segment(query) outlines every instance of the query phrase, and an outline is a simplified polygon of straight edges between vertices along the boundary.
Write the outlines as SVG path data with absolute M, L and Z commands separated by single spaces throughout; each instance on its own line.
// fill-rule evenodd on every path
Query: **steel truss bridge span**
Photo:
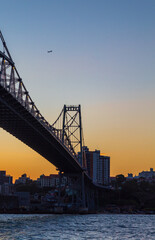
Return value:
M 1 46 L 3 50 L 0 53 L 0 126 L 5 130 L 26 144 L 41 155 L 58 168 L 59 171 L 67 173 L 82 173 L 84 165 L 82 159 L 80 164 L 77 158 L 76 150 L 77 146 L 82 152 L 82 139 L 81 114 L 81 110 L 80 106 L 65 106 L 57 120 L 52 125 L 47 122 L 38 109 L 32 100 L 16 68 L 1 32 L 0 33 Z M 62 123 L 60 127 L 57 126 L 62 118 Z M 78 136 L 75 134 L 78 133 Z

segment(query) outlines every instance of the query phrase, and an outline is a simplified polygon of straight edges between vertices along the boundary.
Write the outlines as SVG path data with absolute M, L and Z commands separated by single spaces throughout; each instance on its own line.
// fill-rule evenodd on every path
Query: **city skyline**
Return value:
M 108 176 L 112 179 L 112 180 L 111 180 L 110 181 L 109 186 L 111 186 L 111 182 L 114 178 L 115 180 L 117 177 L 118 176 L 122 175 L 126 178 L 124 179 L 131 179 L 129 180 L 136 179 L 140 179 L 141 181 L 152 179 L 153 182 L 154 180 L 155 172 L 153 168 L 149 168 L 151 169 L 144 169 L 140 172 L 138 174 L 138 171 L 135 175 L 132 173 L 128 173 L 127 177 L 122 174 L 121 173 L 115 176 Z M 4 175 L 11 178 L 11 180 L 13 183 L 13 185 L 16 181 L 17 180 L 21 178 L 22 177 L 26 178 L 30 180 L 36 181 L 39 178 L 43 176 L 48 177 L 50 177 L 50 175 L 55 175 L 53 176 L 59 177 L 59 173 L 58 172 L 46 175 L 44 174 L 38 175 L 35 179 L 33 178 L 25 172 L 21 174 L 21 175 L 16 178 L 12 178 L 14 177 L 10 175 L 8 171 L 7 173 L 5 169 L 0 169 L 0 172 L 5 172 L 5 174 Z M 104 185 L 103 183 L 102 185 Z
M 51 123 L 56 120 L 64 104 L 82 104 L 82 115 L 85 143 L 91 150 L 97 149 L 111 157 L 111 176 L 121 173 L 127 175 L 130 171 L 134 174 L 144 169 L 155 168 L 155 151 L 154 147 L 155 137 L 154 122 L 155 118 L 154 107 L 154 92 L 155 88 L 154 73 L 154 46 L 155 32 L 154 28 L 155 18 L 154 14 L 155 6 L 154 1 L 125 1 L 112 2 L 100 1 L 84 1 L 67 2 L 46 1 L 46 5 L 39 1 L 21 3 L 19 0 L 12 4 L 10 0 L 6 3 L 2 3 L 3 11 L 0 17 L 2 31 L 14 61 L 26 87 L 35 103 L 45 118 Z M 6 169 L 7 173 L 17 178 L 25 172 L 33 178 L 43 173 L 45 174 L 55 173 L 55 169 L 49 162 L 11 135 L 0 129 L 0 149 L 1 169 Z M 50 55 L 46 53 L 49 49 L 53 51 Z M 6 12 L 9 17 L 5 18 Z

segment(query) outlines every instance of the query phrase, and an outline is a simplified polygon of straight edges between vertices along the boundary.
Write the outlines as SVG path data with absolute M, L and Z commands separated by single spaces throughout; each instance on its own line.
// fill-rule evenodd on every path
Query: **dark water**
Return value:
M 155 239 L 155 215 L 107 215 L 103 214 L 89 215 L 14 215 L 2 214 L 0 217 L 0 240 L 29 240 L 36 239 L 40 240 L 61 239 L 69 239 L 73 240 L 82 239 L 106 239 L 104 240 L 117 239 L 121 240 L 124 239 L 148 240 Z

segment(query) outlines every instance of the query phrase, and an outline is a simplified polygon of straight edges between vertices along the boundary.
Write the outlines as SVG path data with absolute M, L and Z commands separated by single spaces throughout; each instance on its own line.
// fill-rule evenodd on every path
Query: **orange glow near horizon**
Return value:
M 40 175 L 44 174 L 46 175 L 53 174 L 57 172 L 55 166 L 54 166 L 40 155 L 17 139 L 5 131 L 1 129 L 0 130 L 0 136 L 1 134 L 0 143 L 1 147 L 0 156 L 1 163 L 0 170 L 6 170 L 6 174 L 9 175 L 13 176 L 14 180 L 18 178 L 20 176 L 25 173 L 32 179 L 36 179 L 41 176 Z
M 144 170 L 149 170 L 151 167 L 155 169 L 155 151 L 154 146 L 155 138 L 154 133 L 152 130 L 154 115 L 151 111 L 152 117 L 148 119 L 149 112 L 147 116 L 148 111 L 146 102 L 140 110 L 139 102 L 134 101 L 134 103 L 119 103 L 119 106 L 115 103 L 108 104 L 107 106 L 98 106 L 105 111 L 98 112 L 98 109 L 94 107 L 94 112 L 92 113 L 91 109 L 87 107 L 87 112 L 83 111 L 84 132 L 86 147 L 87 145 L 90 151 L 98 150 L 105 155 L 110 156 L 110 170 L 111 176 L 115 176 L 118 174 L 124 174 L 126 177 L 128 173 L 132 173 L 135 175 Z M 57 172 L 55 167 L 49 162 L 37 153 L 17 139 L 2 129 L 0 129 L 0 157 L 1 163 L 0 170 L 6 170 L 7 174 L 13 176 L 14 180 L 25 173 L 32 179 L 37 179 L 42 174 L 49 175 Z
M 82 117 L 82 124 L 84 136 L 84 145 L 88 147 L 90 151 L 100 150 L 100 152 L 110 156 L 110 176 L 132 173 L 136 176 L 139 172 L 155 168 L 155 66 L 155 50 L 154 46 L 155 38 L 154 24 L 155 20 L 155 1 L 60 1 L 53 1 L 47 0 L 45 5 L 45 1 L 1 1 L 1 11 L 0 16 L 1 30 L 13 61 L 26 88 L 37 108 L 45 119 L 52 125 L 59 115 L 64 105 L 81 105 Z M 56 172 L 56 168 L 44 158 L 10 134 L 0 128 L 0 170 L 4 170 L 15 179 L 25 173 L 33 179 L 37 179 L 42 174 L 48 175 Z M 0 52 L 4 51 L 2 42 L 0 39 Z M 52 48 L 52 55 L 46 52 Z M 10 78 L 7 74 L 7 86 Z M 15 90 L 18 91 L 18 85 Z

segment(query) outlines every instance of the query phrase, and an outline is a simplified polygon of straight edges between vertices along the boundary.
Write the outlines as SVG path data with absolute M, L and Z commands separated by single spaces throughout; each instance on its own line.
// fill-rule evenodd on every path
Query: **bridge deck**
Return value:
M 60 170 L 66 173 L 75 173 L 82 172 L 82 169 L 80 165 L 63 145 L 63 144 L 59 142 L 53 134 L 52 134 L 25 108 L 5 89 L 0 85 L 0 126 L 7 131 L 26 144 L 45 158 L 54 165 Z

